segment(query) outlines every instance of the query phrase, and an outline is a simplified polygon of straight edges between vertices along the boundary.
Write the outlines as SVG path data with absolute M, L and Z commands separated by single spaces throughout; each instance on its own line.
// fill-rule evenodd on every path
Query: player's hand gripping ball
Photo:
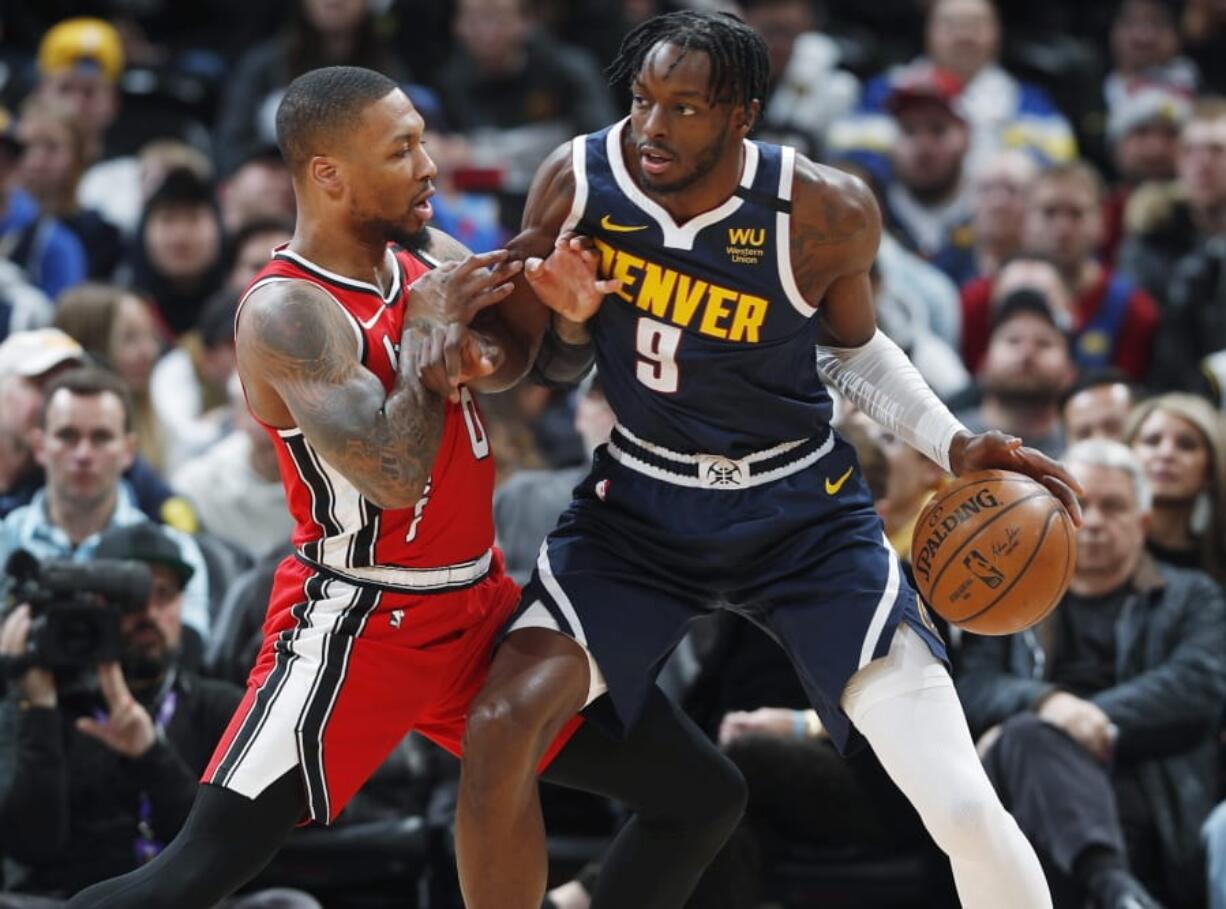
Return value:
M 938 492 L 918 518 L 912 544 L 912 561 L 917 589 L 925 602 L 949 622 L 971 632 L 986 635 L 1004 635 L 1022 631 L 1043 619 L 1060 602 L 1070 582 L 1076 562 L 1076 539 L 1073 523 L 1064 507 L 1043 485 L 1017 472 L 998 470 L 983 470 L 960 477 Z

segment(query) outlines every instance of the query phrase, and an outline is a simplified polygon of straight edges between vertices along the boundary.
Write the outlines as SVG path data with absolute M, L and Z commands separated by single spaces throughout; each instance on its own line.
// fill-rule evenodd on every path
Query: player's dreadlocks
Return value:
M 606 71 L 613 85 L 629 84 L 640 70 L 649 52 L 658 43 L 669 43 L 682 48 L 683 52 L 674 63 L 674 68 L 690 50 L 706 52 L 711 62 L 710 95 L 716 101 L 746 104 L 755 99 L 765 102 L 769 76 L 769 61 L 767 48 L 761 36 L 740 19 L 732 14 L 691 11 L 686 10 L 653 17 L 636 26 L 624 39 L 615 58 Z

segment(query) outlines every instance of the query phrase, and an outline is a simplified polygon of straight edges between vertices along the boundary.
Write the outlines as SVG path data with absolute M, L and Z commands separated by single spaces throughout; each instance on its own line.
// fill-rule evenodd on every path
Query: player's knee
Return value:
M 927 829 L 939 846 L 950 856 L 979 854 L 987 844 L 997 841 L 1003 826 L 1013 822 L 1001 804 L 997 795 L 985 779 L 981 781 L 948 779 L 924 806 L 917 805 Z
M 518 756 L 534 761 L 550 740 L 552 731 L 565 721 L 565 717 L 557 717 L 549 702 L 535 697 L 527 691 L 511 690 L 484 695 L 470 707 L 464 735 L 464 754 L 466 762 L 494 761 L 505 764 Z
M 659 799 L 641 813 L 645 823 L 687 831 L 686 836 L 693 838 L 710 838 L 717 846 L 724 842 L 743 817 L 748 801 L 748 786 L 740 768 L 713 747 L 708 759 L 695 762 L 684 776 L 664 781 Z

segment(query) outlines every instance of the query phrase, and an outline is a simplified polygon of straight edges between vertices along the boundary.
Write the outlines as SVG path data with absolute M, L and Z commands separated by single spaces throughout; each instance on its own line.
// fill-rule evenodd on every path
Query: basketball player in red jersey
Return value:
M 237 332 L 239 369 L 250 407 L 274 439 L 295 527 L 295 554 L 280 566 L 270 597 L 263 645 L 242 702 L 206 770 L 191 814 L 174 841 L 149 865 L 78 893 L 70 906 L 211 907 L 258 873 L 301 818 L 329 823 L 403 735 L 413 728 L 458 754 L 468 706 L 485 679 L 493 648 L 520 596 L 492 545 L 493 458 L 470 388 L 494 390 L 515 382 L 532 364 L 548 378 L 567 379 L 568 352 L 545 332 L 549 312 L 531 295 L 520 294 L 506 311 L 492 306 L 506 300 L 517 267 L 487 268 L 502 261 L 503 253 L 474 256 L 449 237 L 426 228 L 434 165 L 422 145 L 422 119 L 396 84 L 369 69 L 335 67 L 309 72 L 290 85 L 277 113 L 278 140 L 294 177 L 299 216 L 294 237 L 256 277 L 240 305 Z M 643 826 L 668 839 L 678 835 L 701 868 L 739 820 L 745 794 L 736 770 L 678 718 L 661 696 L 646 713 L 643 738 L 615 744 L 591 727 L 568 726 L 549 750 L 549 779 L 605 793 L 642 809 Z M 596 280 L 591 263 L 564 250 L 540 275 L 541 294 L 604 295 L 620 283 Z M 642 853 L 664 851 L 630 824 L 608 864 L 616 870 Z M 653 886 L 650 875 L 627 875 L 621 905 L 648 906 Z M 648 740 L 677 758 L 646 757 Z

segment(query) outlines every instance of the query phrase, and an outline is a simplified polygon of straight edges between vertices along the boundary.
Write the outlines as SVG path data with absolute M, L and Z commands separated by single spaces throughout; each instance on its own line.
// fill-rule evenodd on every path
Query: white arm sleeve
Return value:
M 934 393 L 901 349 L 879 330 L 866 344 L 857 348 L 836 348 L 817 345 L 817 368 L 822 378 L 876 422 L 949 471 L 949 450 L 956 433 L 966 430 Z

